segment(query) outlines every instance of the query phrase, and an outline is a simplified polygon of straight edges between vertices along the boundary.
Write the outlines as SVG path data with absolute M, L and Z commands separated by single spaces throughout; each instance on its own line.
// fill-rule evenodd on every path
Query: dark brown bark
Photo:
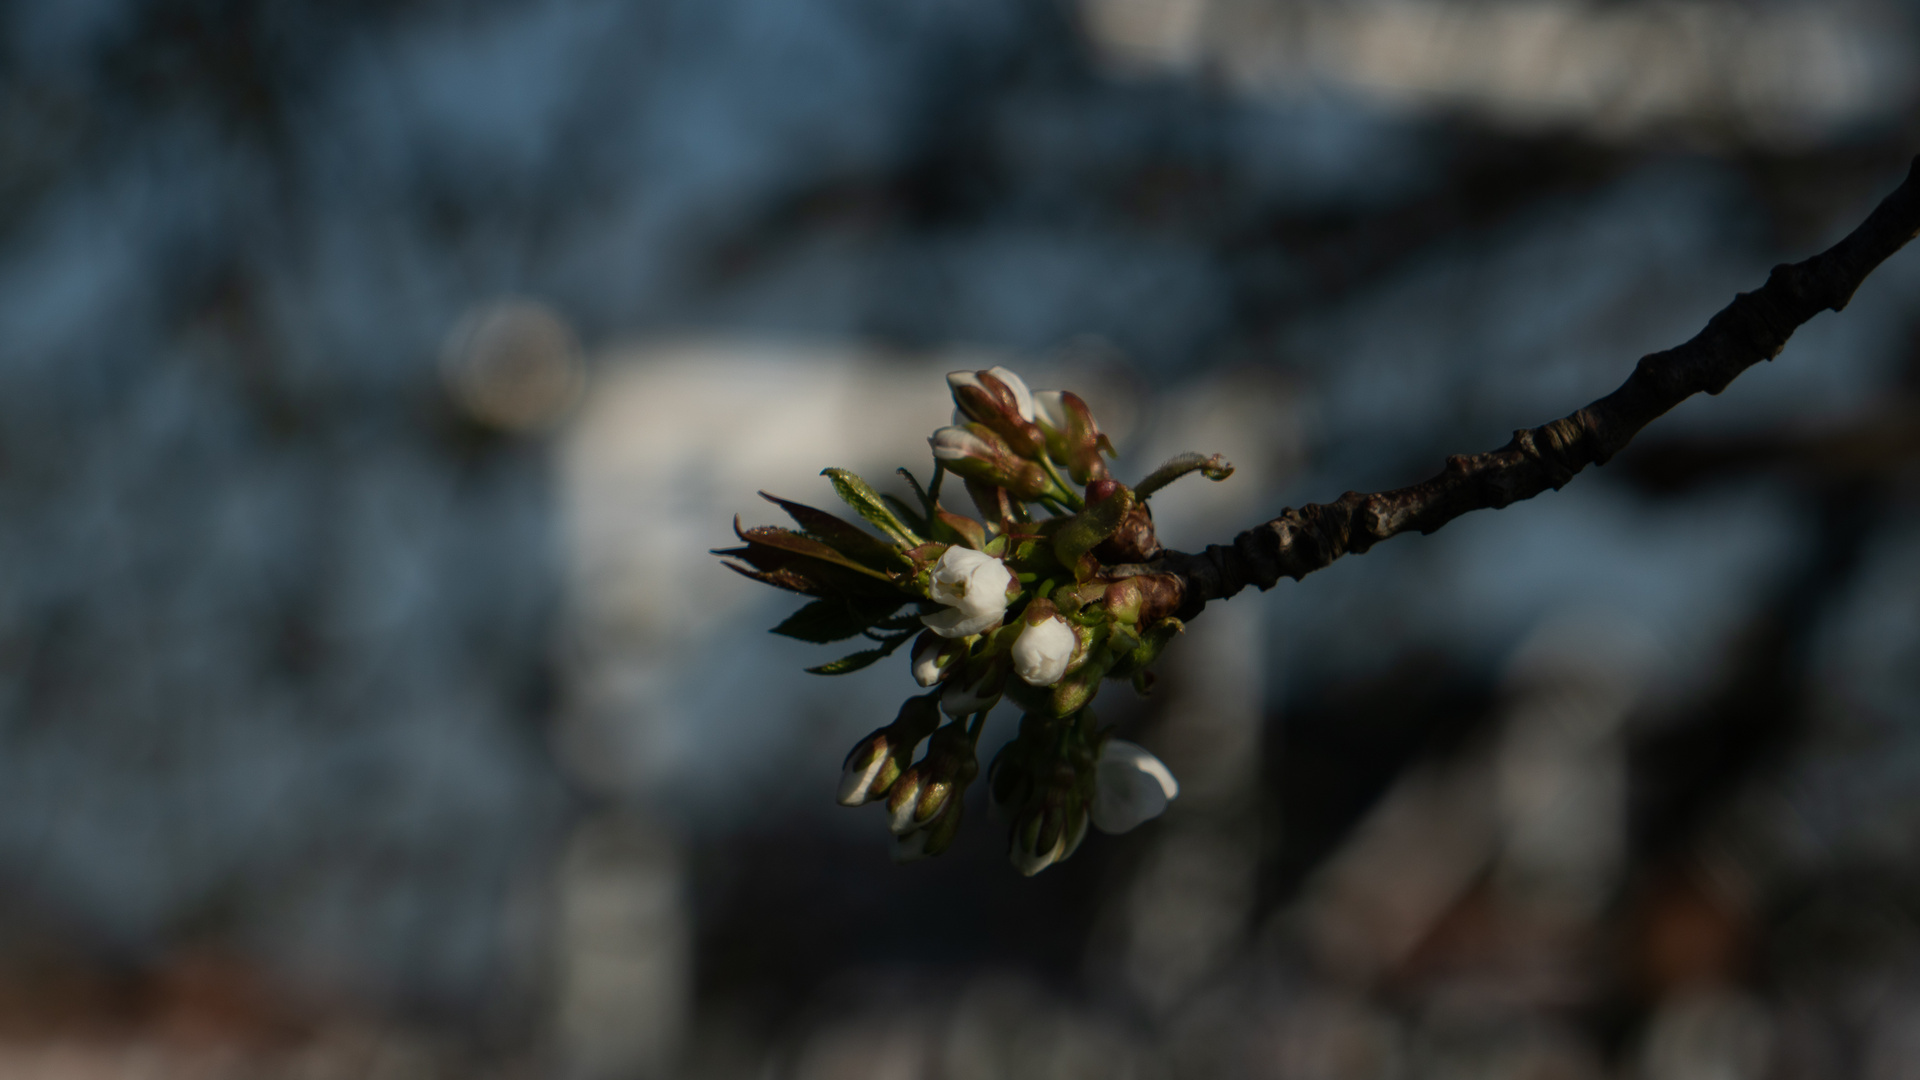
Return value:
M 1777 356 L 1795 330 L 1822 310 L 1841 311 L 1870 272 L 1920 232 L 1920 158 L 1915 159 L 1905 180 L 1858 227 L 1831 248 L 1804 261 L 1775 267 L 1763 288 L 1736 296 L 1691 341 L 1642 358 L 1631 376 L 1614 392 L 1559 420 L 1517 432 L 1507 445 L 1484 454 L 1452 456 L 1439 474 L 1417 485 L 1369 495 L 1350 491 L 1334 502 L 1287 509 L 1277 518 L 1241 533 L 1229 546 L 1211 545 L 1202 553 L 1161 551 L 1155 566 L 1182 578 L 1185 593 L 1177 615 L 1190 620 L 1210 601 L 1230 597 L 1250 584 L 1266 590 L 1283 577 L 1298 579 L 1348 553 L 1362 553 L 1380 541 L 1413 529 L 1428 534 L 1468 511 L 1504 506 L 1562 486 L 1589 464 L 1605 464 L 1647 424 L 1697 392 L 1718 393 L 1746 368 Z

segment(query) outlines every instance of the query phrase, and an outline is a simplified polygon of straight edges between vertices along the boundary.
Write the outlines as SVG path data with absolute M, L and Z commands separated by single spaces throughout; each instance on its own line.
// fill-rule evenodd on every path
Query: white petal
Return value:
M 1036 420 L 1058 432 L 1065 432 L 1068 425 L 1068 417 L 1061 390 L 1035 391 L 1033 397 Z
M 964 637 L 983 632 L 1001 622 L 1003 611 L 993 611 L 981 614 L 970 614 L 960 607 L 948 607 L 938 612 L 921 616 L 922 623 L 939 636 L 950 639 Z
M 1038 623 L 1028 625 L 1016 640 L 1011 653 L 1014 671 L 1024 681 L 1033 686 L 1050 686 L 1062 679 L 1078 642 L 1071 628 L 1058 616 L 1051 616 Z
M 924 784 L 914 783 L 907 787 L 897 787 L 894 792 L 889 793 L 888 811 L 889 817 L 889 829 L 895 836 L 904 836 L 918 828 L 913 819 L 924 790 Z M 908 797 L 900 801 L 897 811 L 894 807 L 894 794 L 904 794 Z
M 951 391 L 956 391 L 965 386 L 982 387 L 977 372 L 973 370 L 960 370 L 947 373 L 946 378 Z
M 978 435 L 964 427 L 950 426 L 938 429 L 928 439 L 933 455 L 937 459 L 951 461 L 969 457 L 990 460 L 996 456 L 994 447 Z
M 844 769 L 837 801 L 843 806 L 858 806 L 869 800 L 868 792 L 873 781 L 885 765 L 888 755 L 882 754 L 875 756 L 872 762 L 863 769 L 857 770 L 851 767 Z
M 1000 560 L 988 553 L 954 544 L 945 551 L 935 565 L 935 573 L 951 575 L 956 579 L 962 579 L 982 567 L 992 564 L 998 564 Z
M 1011 572 L 1001 560 L 991 555 L 956 545 L 947 550 L 935 565 L 931 575 L 931 597 L 937 602 L 954 606 L 969 616 L 992 615 L 995 622 L 1008 604 L 1007 588 L 1014 580 Z
M 1038 873 L 1062 858 L 1066 847 L 1066 837 L 1062 836 L 1047 852 L 1031 853 L 1024 851 L 1019 844 L 1017 838 L 1013 842 L 1009 853 L 1010 861 L 1022 875 L 1030 877 Z
M 1108 741 L 1096 766 L 1096 791 L 1091 810 L 1093 824 L 1104 832 L 1114 834 L 1126 832 L 1164 812 L 1168 804 L 1178 793 L 1177 781 L 1161 761 L 1136 744 L 1117 739 Z
M 946 647 L 943 639 L 938 641 L 928 641 L 917 647 L 912 655 L 911 668 L 914 679 L 921 687 L 931 687 L 943 678 L 958 654 L 941 657 Z
M 1035 418 L 1035 405 L 1033 395 L 1021 377 L 1003 366 L 996 365 L 987 371 L 1011 390 L 1016 400 L 1018 410 L 1023 419 L 1032 422 Z

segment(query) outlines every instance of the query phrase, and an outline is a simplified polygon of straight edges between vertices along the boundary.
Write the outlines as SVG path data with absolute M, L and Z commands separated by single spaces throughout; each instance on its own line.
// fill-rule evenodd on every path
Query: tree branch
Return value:
M 1347 493 L 1334 502 L 1287 509 L 1277 518 L 1241 533 L 1229 546 L 1211 545 L 1198 554 L 1161 550 L 1153 564 L 1180 579 L 1184 591 L 1176 615 L 1189 620 L 1210 601 L 1231 597 L 1250 584 L 1269 590 L 1282 576 L 1298 579 L 1348 553 L 1362 553 L 1380 541 L 1410 530 L 1431 533 L 1467 511 L 1502 507 L 1563 485 L 1588 464 L 1604 464 L 1650 422 L 1699 391 L 1717 395 L 1746 368 L 1778 355 L 1794 331 L 1822 310 L 1842 310 L 1869 272 L 1920 233 L 1920 158 L 1915 159 L 1905 180 L 1858 227 L 1831 248 L 1800 263 L 1776 266 L 1760 290 L 1739 294 L 1687 343 L 1642 358 L 1631 376 L 1614 392 L 1557 421 L 1517 432 L 1507 445 L 1483 454 L 1450 456 L 1443 471 L 1418 485 L 1373 494 Z

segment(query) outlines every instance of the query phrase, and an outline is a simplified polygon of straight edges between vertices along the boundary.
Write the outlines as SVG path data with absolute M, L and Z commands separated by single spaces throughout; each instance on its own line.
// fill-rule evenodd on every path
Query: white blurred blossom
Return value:
M 1094 825 L 1109 834 L 1124 833 L 1162 814 L 1179 790 L 1178 783 L 1162 761 L 1138 745 L 1124 740 L 1112 739 L 1104 747 L 1096 767 L 1096 793 L 1090 810 Z

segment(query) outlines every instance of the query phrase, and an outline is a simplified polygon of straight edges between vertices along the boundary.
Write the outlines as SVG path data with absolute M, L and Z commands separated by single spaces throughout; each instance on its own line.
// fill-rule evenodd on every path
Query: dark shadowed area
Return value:
M 1920 252 L 1906 250 L 1719 396 L 1692 398 L 1566 487 L 1209 607 L 1169 649 L 1149 698 L 1112 683 L 1100 714 L 1172 767 L 1182 792 L 1164 817 L 1023 879 L 977 785 L 953 850 L 910 866 L 890 863 L 880 812 L 833 805 L 842 756 L 916 690 L 902 657 L 842 678 L 803 673 L 840 653 L 766 633 L 795 607 L 707 554 L 778 513 L 756 490 L 831 505 L 822 466 L 927 472 L 926 435 L 949 420 L 944 372 L 1000 364 L 1089 401 L 1133 481 L 1176 452 L 1224 453 L 1237 473 L 1154 496 L 1161 540 L 1194 551 L 1298 504 L 1407 484 L 1612 391 L 1643 354 L 1681 343 L 1736 294 L 1845 235 L 1920 154 L 1920 7 L 1908 0 L 504 0 L 494 3 L 24 1 L 0 8 L 0 1078 L 954 1080 L 1021 1078 L 1913 1080 L 1920 1072 Z M 998 746 L 1018 720 L 1003 704 L 981 745 Z

